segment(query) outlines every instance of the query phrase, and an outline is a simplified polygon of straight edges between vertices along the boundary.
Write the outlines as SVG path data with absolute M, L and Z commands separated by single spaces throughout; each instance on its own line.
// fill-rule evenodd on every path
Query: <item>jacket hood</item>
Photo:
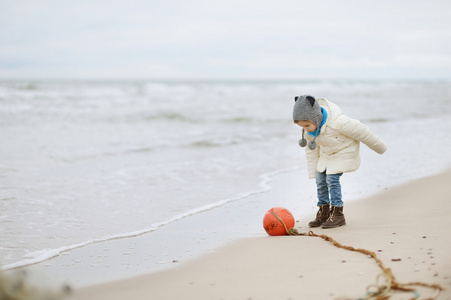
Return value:
M 342 113 L 341 109 L 335 104 L 324 98 L 318 98 L 317 100 L 321 107 L 325 109 L 327 112 L 328 117 L 327 118 L 326 123 L 322 126 L 327 126 L 329 123 L 339 117 Z

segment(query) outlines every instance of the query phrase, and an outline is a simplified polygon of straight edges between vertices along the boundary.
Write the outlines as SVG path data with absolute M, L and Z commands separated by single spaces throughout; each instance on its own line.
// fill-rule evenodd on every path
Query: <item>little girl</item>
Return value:
M 357 170 L 360 165 L 360 158 L 359 151 L 361 142 L 379 154 L 386 152 L 386 145 L 366 126 L 359 121 L 343 115 L 340 108 L 332 102 L 322 98 L 316 99 L 311 95 L 296 96 L 293 112 L 294 123 L 302 127 L 302 137 L 299 143 L 300 147 L 305 147 L 308 166 L 308 175 L 310 180 L 316 177 L 318 204 L 319 209 L 315 220 L 309 223 L 309 227 L 335 228 L 346 224 L 344 215 L 340 180 L 340 176 L 345 172 L 351 172 Z

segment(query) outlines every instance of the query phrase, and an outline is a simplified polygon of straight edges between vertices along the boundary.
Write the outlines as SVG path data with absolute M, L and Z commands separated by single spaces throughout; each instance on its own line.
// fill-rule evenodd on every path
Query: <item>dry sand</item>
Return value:
M 337 248 L 320 238 L 292 236 L 276 237 L 263 236 L 243 239 L 212 253 L 207 254 L 196 260 L 182 264 L 172 269 L 134 278 L 76 289 L 69 300 L 159 299 L 197 299 L 255 299 L 335 299 L 343 297 L 355 299 L 365 297 L 367 286 L 375 283 L 377 276 L 381 271 L 374 260 L 362 254 Z M 418 281 L 441 285 L 444 289 L 437 299 L 451 299 L 451 170 L 438 175 L 414 181 L 365 199 L 345 204 L 344 211 L 348 225 L 335 229 L 312 229 L 316 234 L 327 234 L 342 244 L 374 251 L 385 265 L 391 269 L 398 282 L 403 283 Z M 310 230 L 307 225 L 311 218 L 300 220 L 296 225 L 299 231 L 306 232 Z M 419 288 L 420 300 L 434 296 L 434 290 Z M 414 297 L 414 293 L 401 293 L 397 292 L 389 299 L 409 299 Z

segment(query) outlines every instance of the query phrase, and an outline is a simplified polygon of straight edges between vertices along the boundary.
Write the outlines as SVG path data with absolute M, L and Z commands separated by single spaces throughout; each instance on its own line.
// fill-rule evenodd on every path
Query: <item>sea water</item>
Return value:
M 68 250 L 111 239 L 152 233 L 167 224 L 213 209 L 219 209 L 231 201 L 246 201 L 247 196 L 269 190 L 267 178 L 283 172 L 307 173 L 304 152 L 297 144 L 302 130 L 291 121 L 295 95 L 308 94 L 326 98 L 338 104 L 346 115 L 360 120 L 385 141 L 388 147 L 387 153 L 377 158 L 362 145 L 362 168 L 346 181 L 345 200 L 357 199 L 409 180 L 432 174 L 451 166 L 451 140 L 449 130 L 451 126 L 451 82 L 432 81 L 257 81 L 80 81 L 0 81 L 0 265 L 5 269 L 41 262 Z M 298 210 L 314 208 L 313 194 L 304 203 L 300 194 Z M 306 176 L 300 180 L 313 186 Z

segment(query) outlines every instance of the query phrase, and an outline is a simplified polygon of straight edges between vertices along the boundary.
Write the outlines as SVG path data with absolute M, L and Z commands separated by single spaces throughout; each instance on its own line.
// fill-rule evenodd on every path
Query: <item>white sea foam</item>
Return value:
M 104 242 L 117 239 L 129 238 L 152 232 L 164 226 L 185 218 L 213 209 L 223 206 L 231 202 L 238 201 L 256 194 L 265 192 L 271 189 L 270 185 L 268 183 L 272 177 L 282 173 L 296 170 L 297 166 L 283 170 L 279 170 L 266 174 L 260 175 L 260 189 L 247 192 L 232 198 L 226 199 L 187 211 L 187 212 L 177 215 L 165 221 L 151 225 L 150 227 L 140 230 L 132 232 L 113 235 L 95 239 L 91 239 L 80 243 L 64 246 L 54 249 L 44 249 L 28 253 L 23 256 L 21 260 L 1 267 L 4 270 L 9 270 L 35 264 L 48 260 L 68 251 L 96 243 Z

